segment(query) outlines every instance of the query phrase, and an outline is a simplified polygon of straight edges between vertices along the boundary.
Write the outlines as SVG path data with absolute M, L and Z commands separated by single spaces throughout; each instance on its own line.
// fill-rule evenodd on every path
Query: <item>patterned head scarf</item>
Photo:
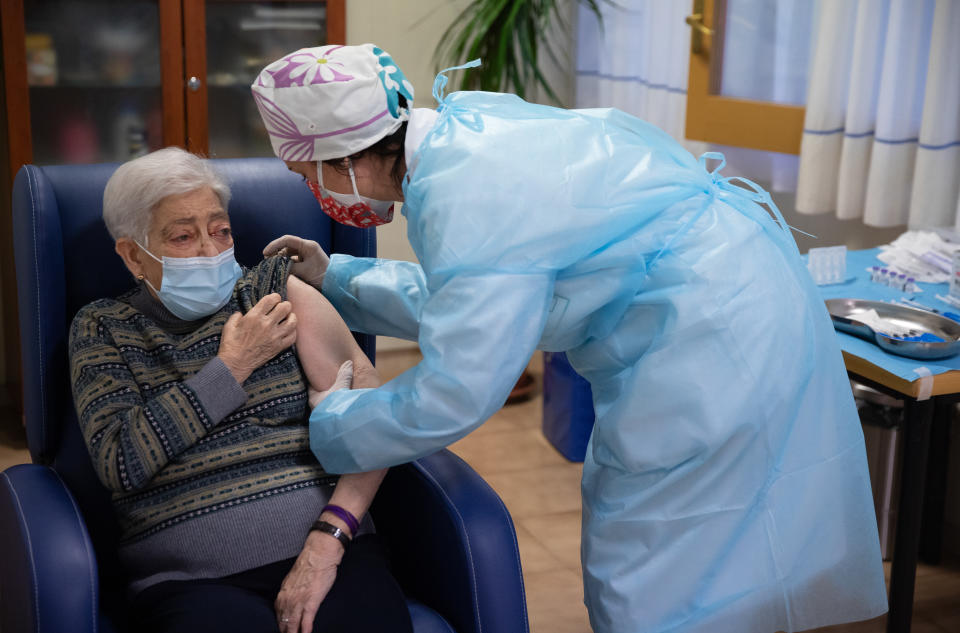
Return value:
M 266 66 L 250 86 L 276 155 L 283 160 L 300 161 L 318 161 L 345 157 L 364 149 L 397 130 L 408 117 L 414 96 L 413 88 L 388 53 L 370 43 L 357 46 L 332 45 L 300 49 Z M 407 99 L 407 107 L 400 107 L 399 94 Z

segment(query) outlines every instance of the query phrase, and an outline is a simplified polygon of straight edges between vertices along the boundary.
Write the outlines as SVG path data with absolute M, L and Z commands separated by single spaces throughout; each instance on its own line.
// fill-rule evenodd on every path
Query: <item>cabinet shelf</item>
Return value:
M 159 82 L 152 84 L 142 84 L 138 83 L 122 84 L 115 84 L 87 82 L 68 83 L 64 82 L 53 85 L 29 85 L 29 90 L 39 92 L 37 93 L 63 91 L 73 91 L 80 90 L 114 92 L 124 90 L 157 90 L 162 88 L 162 84 Z

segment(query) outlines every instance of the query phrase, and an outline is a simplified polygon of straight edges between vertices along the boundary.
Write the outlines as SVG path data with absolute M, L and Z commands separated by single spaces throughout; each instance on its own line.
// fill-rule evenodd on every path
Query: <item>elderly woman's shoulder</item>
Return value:
M 140 313 L 128 301 L 131 296 L 136 293 L 138 289 L 132 289 L 115 298 L 103 298 L 95 300 L 85 305 L 78 311 L 73 320 L 73 330 L 86 325 L 92 325 L 96 327 L 105 319 L 124 321 Z

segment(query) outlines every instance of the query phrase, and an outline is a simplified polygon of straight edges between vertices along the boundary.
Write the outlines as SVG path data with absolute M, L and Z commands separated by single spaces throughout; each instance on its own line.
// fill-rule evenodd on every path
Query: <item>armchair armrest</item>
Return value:
M 382 484 L 371 510 L 379 534 L 388 547 L 394 572 L 407 594 L 438 612 L 451 623 L 458 633 L 528 632 L 525 596 L 517 539 L 512 519 L 498 495 L 469 465 L 449 451 L 443 450 L 415 462 L 392 468 Z
M 55 471 L 46 466 L 27 464 L 12 467 L 0 473 L 0 569 L 0 631 L 34 631 L 38 633 L 80 633 L 97 631 L 99 588 L 94 550 L 81 515 L 73 497 Z

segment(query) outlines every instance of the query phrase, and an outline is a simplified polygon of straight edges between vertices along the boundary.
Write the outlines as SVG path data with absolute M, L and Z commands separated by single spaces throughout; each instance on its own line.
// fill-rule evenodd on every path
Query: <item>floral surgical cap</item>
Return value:
M 370 43 L 357 46 L 332 45 L 300 49 L 270 64 L 260 72 L 251 89 L 276 155 L 284 161 L 315 161 L 345 157 L 367 148 L 398 129 L 408 117 L 414 96 L 413 88 L 388 53 Z M 400 107 L 399 94 L 406 98 L 406 106 Z

